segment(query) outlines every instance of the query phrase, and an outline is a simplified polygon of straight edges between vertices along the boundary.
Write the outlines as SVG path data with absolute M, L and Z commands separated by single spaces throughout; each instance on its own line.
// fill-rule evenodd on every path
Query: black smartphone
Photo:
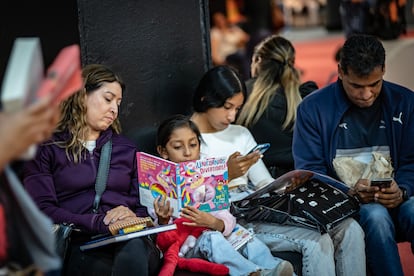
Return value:
M 249 154 L 257 150 L 259 150 L 262 155 L 270 146 L 270 143 L 262 143 L 264 144 L 259 144 L 257 145 L 248 152 L 247 154 Z
M 391 186 L 392 178 L 379 178 L 371 180 L 371 186 L 378 186 L 380 188 L 389 188 Z

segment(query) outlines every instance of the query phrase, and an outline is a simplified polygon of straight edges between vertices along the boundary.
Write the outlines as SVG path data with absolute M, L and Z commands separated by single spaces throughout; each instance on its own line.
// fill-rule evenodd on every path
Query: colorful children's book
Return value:
M 150 208 L 153 208 L 153 202 L 156 197 L 160 195 L 165 195 L 174 209 L 173 217 L 178 217 L 181 208 L 188 205 L 195 206 L 200 210 L 208 212 L 212 211 L 228 209 L 230 207 L 228 191 L 228 178 L 226 157 L 213 158 L 197 160 L 179 163 L 175 163 L 147 153 L 141 152 L 137 152 L 137 164 L 140 198 L 140 203 Z

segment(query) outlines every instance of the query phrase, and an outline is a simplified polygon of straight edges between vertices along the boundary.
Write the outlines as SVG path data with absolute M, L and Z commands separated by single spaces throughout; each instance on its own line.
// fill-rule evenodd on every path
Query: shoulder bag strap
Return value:
M 112 141 L 111 139 L 107 142 L 106 142 L 102 148 L 101 153 L 99 164 L 98 171 L 96 179 L 95 188 L 96 193 L 93 204 L 93 213 L 97 213 L 98 211 L 99 206 L 101 197 L 106 188 L 107 177 L 108 177 L 109 172 L 109 168 L 111 156 L 112 146 Z

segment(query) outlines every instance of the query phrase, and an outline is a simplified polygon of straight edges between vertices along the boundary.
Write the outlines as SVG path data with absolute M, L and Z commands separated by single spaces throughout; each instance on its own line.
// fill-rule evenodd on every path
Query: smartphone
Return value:
M 264 144 L 259 144 L 257 145 L 248 152 L 248 154 L 249 154 L 257 150 L 259 150 L 262 155 L 270 146 L 270 143 L 262 143 Z
M 391 186 L 392 178 L 379 178 L 371 180 L 371 186 L 378 186 L 380 188 L 389 188 Z

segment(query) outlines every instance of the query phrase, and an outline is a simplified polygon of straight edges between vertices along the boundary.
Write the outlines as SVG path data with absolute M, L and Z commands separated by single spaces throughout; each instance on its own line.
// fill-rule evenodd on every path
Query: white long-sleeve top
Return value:
M 238 151 L 243 155 L 248 153 L 257 143 L 248 129 L 239 125 L 229 125 L 226 129 L 213 133 L 202 133 L 201 152 L 201 158 L 217 157 L 224 156 L 228 157 L 235 152 Z M 246 174 L 233 180 L 229 183 L 230 199 L 234 201 L 244 197 L 249 193 L 249 191 L 241 192 L 240 189 L 234 189 L 234 187 L 241 186 L 247 187 L 249 180 L 253 186 L 260 187 L 273 181 L 274 180 L 268 171 L 262 160 L 260 160 L 252 166 Z

